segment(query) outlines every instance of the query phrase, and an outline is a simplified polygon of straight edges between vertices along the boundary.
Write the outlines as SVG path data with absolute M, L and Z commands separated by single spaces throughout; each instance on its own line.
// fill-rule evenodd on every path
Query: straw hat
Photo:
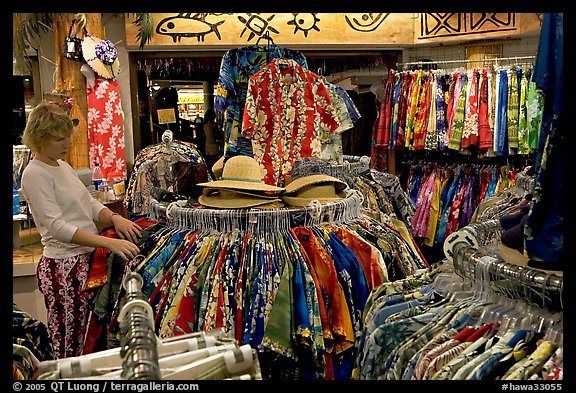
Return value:
M 107 79 L 115 79 L 119 72 L 119 66 L 118 53 L 112 42 L 107 39 L 103 40 L 97 37 L 90 35 L 86 35 L 82 42 L 82 48 L 83 56 L 88 65 L 100 76 Z
M 290 183 L 287 187 L 282 199 L 286 204 L 294 206 L 308 206 L 314 199 L 322 204 L 332 202 L 338 201 L 346 197 L 346 193 L 344 190 L 348 187 L 346 183 L 334 177 L 320 174 L 318 175 L 311 175 L 299 178 Z
M 202 195 L 198 198 L 198 202 L 202 205 L 208 207 L 226 209 L 236 209 L 256 207 L 280 202 L 279 198 L 272 199 L 266 198 L 262 198 L 241 193 L 232 190 L 220 189 L 205 188 Z
M 285 189 L 283 188 L 266 184 L 262 180 L 264 176 L 264 172 L 258 163 L 254 158 L 248 156 L 238 155 L 228 159 L 223 168 L 221 180 L 199 183 L 196 185 L 213 188 L 222 188 L 236 190 L 243 190 L 269 192 L 274 192 L 279 193 Z
M 216 179 L 218 179 L 222 176 L 224 161 L 224 156 L 222 156 L 214 163 L 211 169 Z

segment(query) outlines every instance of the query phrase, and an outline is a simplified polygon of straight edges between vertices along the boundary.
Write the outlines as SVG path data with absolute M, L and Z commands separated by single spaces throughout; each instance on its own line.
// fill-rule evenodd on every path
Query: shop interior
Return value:
M 201 124 L 204 111 L 213 105 L 213 96 L 220 69 L 222 54 L 191 52 L 187 53 L 169 53 L 162 56 L 138 53 L 131 54 L 137 70 L 137 86 L 140 114 L 138 124 L 134 124 L 134 134 L 135 144 L 142 147 L 159 142 L 162 134 L 167 129 L 173 130 L 176 138 L 188 141 L 194 141 L 196 125 Z M 303 50 L 310 69 L 330 82 L 341 86 L 347 90 L 362 115 L 362 119 L 354 128 L 343 135 L 343 146 L 344 154 L 355 155 L 370 155 L 370 143 L 373 121 L 376 115 L 376 96 L 371 92 L 370 87 L 383 82 L 389 68 L 394 67 L 400 55 L 400 51 L 307 51 Z M 177 114 L 175 124 L 158 124 L 156 109 L 173 107 Z M 222 123 L 224 119 L 222 113 L 217 112 L 217 122 Z
M 547 103 L 559 96 L 542 83 L 543 46 L 552 43 L 519 29 L 518 35 L 493 41 L 456 38 L 451 45 L 436 40 L 432 46 L 409 41 L 401 51 L 390 40 L 386 50 L 341 47 L 335 51 L 312 45 L 299 47 L 309 70 L 324 79 L 336 103 L 336 86 L 343 90 L 339 106 L 328 101 L 315 74 L 293 97 L 293 74 L 285 73 L 290 57 L 285 51 L 263 77 L 254 77 L 252 95 L 244 108 L 245 144 L 235 135 L 238 111 L 216 111 L 216 123 L 233 137 L 217 140 L 219 154 L 206 155 L 215 161 L 233 148 L 227 169 L 251 147 L 261 160 L 245 171 L 258 175 L 259 171 L 284 189 L 278 193 L 258 179 L 223 175 L 211 185 L 195 176 L 213 177 L 203 153 L 213 150 L 214 143 L 201 143 L 214 130 L 203 125 L 208 110 L 226 106 L 221 102 L 247 90 L 239 76 L 273 52 L 256 52 L 245 65 L 230 63 L 240 71 L 224 73 L 226 46 L 187 47 L 179 52 L 125 50 L 122 108 L 116 111 L 118 125 L 130 124 L 123 140 L 133 153 L 124 162 L 121 197 L 104 202 L 116 215 L 153 221 L 149 239 L 127 265 L 101 259 L 96 277 L 95 308 L 89 320 L 82 359 L 104 359 L 117 348 L 126 361 L 100 368 L 83 366 L 81 371 L 123 379 L 368 380 L 563 380 L 563 249 L 557 248 L 563 201 L 559 196 L 559 163 L 563 163 L 561 111 Z M 47 94 L 41 92 L 37 71 L 14 77 L 13 122 L 13 302 L 41 322 L 53 321 L 50 302 L 43 303 L 37 283 L 45 283 L 42 266 L 40 237 L 19 189 L 18 172 L 33 158 L 18 137 L 34 104 Z M 200 333 L 203 347 L 221 346 L 208 364 L 196 350 L 186 349 L 195 359 L 163 352 Z M 206 24 L 217 37 L 220 22 L 206 23 L 206 14 L 180 14 L 165 20 L 186 19 Z M 71 364 L 62 358 L 51 377 L 78 378 Z M 177 191 L 179 167 L 193 183 L 195 193 Z M 502 23 L 503 33 L 524 19 L 510 14 L 487 21 Z M 94 190 L 92 171 L 80 164 L 75 169 L 87 188 Z M 328 146 L 309 168 L 306 152 Z M 298 26 L 306 21 L 295 13 L 292 22 L 307 38 L 309 30 Z M 174 44 L 189 33 L 172 33 Z M 246 181 L 236 190 L 228 185 L 239 179 Z M 299 144 L 299 138 L 313 141 L 316 146 Z M 195 33 L 199 43 L 208 33 Z M 30 203 L 41 205 L 30 192 Z M 281 103 L 283 118 L 274 109 Z M 107 281 L 101 286 L 104 267 Z M 123 295 L 110 302 L 110 295 Z M 316 108 L 316 118 L 307 115 Z

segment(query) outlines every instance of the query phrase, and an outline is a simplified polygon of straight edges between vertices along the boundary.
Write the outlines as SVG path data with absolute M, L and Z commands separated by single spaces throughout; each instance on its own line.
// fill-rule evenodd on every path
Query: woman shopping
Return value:
M 72 168 L 63 158 L 68 153 L 74 128 L 73 120 L 62 107 L 47 101 L 42 101 L 30 113 L 21 141 L 33 152 L 33 158 L 23 171 L 21 185 L 43 245 L 43 253 L 37 267 L 38 286 L 44 297 L 48 315 L 47 323 L 53 342 L 55 353 L 58 358 L 77 356 L 82 354 L 88 314 L 88 300 L 80 293 L 87 279 L 92 252 L 99 247 L 104 247 L 128 261 L 139 253 L 138 242 L 142 229 L 139 225 L 113 212 L 93 197 Z M 99 236 L 95 220 L 107 226 L 113 225 L 120 238 Z

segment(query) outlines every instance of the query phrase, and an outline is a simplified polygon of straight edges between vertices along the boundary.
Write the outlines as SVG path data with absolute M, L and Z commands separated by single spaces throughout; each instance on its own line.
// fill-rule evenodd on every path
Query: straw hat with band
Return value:
M 347 184 L 339 179 L 326 175 L 311 175 L 296 179 L 286 187 L 286 192 L 281 199 L 287 204 L 293 206 L 308 206 L 312 201 L 316 200 L 321 204 L 339 201 L 347 196 L 345 191 Z
M 254 158 L 247 156 L 240 155 L 229 158 L 223 168 L 221 180 L 201 183 L 196 184 L 199 186 L 214 188 L 223 188 L 235 190 L 244 190 L 253 191 L 272 192 L 279 193 L 285 190 L 283 188 L 267 184 L 262 181 L 264 176 L 264 172 L 258 163 Z
M 216 179 L 218 179 L 222 176 L 224 161 L 224 156 L 223 156 L 214 163 L 211 169 Z
M 112 42 L 107 39 L 103 40 L 97 37 L 90 35 L 86 35 L 82 42 L 82 50 L 83 56 L 86 62 L 97 74 L 106 79 L 115 79 L 119 72 L 119 66 L 118 53 Z
M 214 189 L 206 188 L 198 199 L 198 202 L 204 206 L 208 207 L 224 209 L 236 209 L 258 207 L 274 203 L 280 202 L 279 198 L 271 199 L 255 197 L 230 190 L 220 189 Z
M 204 189 L 212 190 L 212 191 L 216 190 L 216 191 L 220 190 L 227 191 L 233 191 L 238 194 L 242 195 L 246 195 L 250 197 L 253 197 L 265 199 L 278 199 L 280 196 L 276 194 L 265 193 L 261 191 L 241 190 L 235 190 L 231 188 L 223 188 L 217 187 L 219 188 L 204 187 Z

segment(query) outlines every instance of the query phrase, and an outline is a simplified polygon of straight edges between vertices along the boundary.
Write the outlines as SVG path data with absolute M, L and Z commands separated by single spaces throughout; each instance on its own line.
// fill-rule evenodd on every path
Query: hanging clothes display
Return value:
M 473 243 L 485 247 L 499 230 L 490 223 L 486 222 L 462 230 L 462 236 L 453 238 L 451 254 L 427 276 L 428 280 L 403 280 L 384 284 L 372 292 L 366 304 L 360 350 L 354 367 L 353 378 L 360 380 L 545 380 L 563 379 L 562 277 L 542 272 L 519 270 L 503 261 L 479 252 L 472 255 L 463 252 L 458 264 L 450 258 L 456 258 L 456 247 L 470 247 L 464 236 L 475 237 Z M 550 280 L 545 284 L 534 278 L 538 273 Z M 524 303 L 522 308 L 518 306 L 518 302 Z
M 236 213 L 202 208 L 173 206 L 167 210 L 168 224 L 151 235 L 150 247 L 142 247 L 142 254 L 125 266 L 127 270 L 141 274 L 144 280 L 143 292 L 153 308 L 157 334 L 162 338 L 219 328 L 242 344 L 248 344 L 258 351 L 265 380 L 279 372 L 277 367 L 283 365 L 282 375 L 287 378 L 308 380 L 333 379 L 350 379 L 362 325 L 361 317 L 371 290 L 397 277 L 405 277 L 429 267 L 409 240 L 409 233 L 397 222 L 383 224 L 360 214 L 359 192 L 344 199 L 324 206 L 319 218 L 305 225 L 315 210 L 310 207 L 299 209 L 275 209 Z
M 252 45 L 245 47 L 231 49 L 224 53 L 221 64 L 215 95 L 214 106 L 216 110 L 225 114 L 225 150 L 224 155 L 225 161 L 230 157 L 238 154 L 243 155 L 253 156 L 251 141 L 242 135 L 242 124 L 249 78 L 267 65 L 272 60 L 278 58 L 292 59 L 304 68 L 308 68 L 306 58 L 301 52 L 270 43 L 265 45 Z
M 340 164 L 344 163 L 342 144 L 342 133 L 353 128 L 355 121 L 359 120 L 361 116 L 357 108 L 347 92 L 341 86 L 335 85 L 323 79 L 321 79 L 327 88 L 337 117 L 340 124 L 338 128 L 331 133 L 327 130 L 323 130 L 319 137 L 321 145 L 321 158 L 329 163 Z
M 563 266 L 563 258 L 567 255 L 564 251 L 564 191 L 563 187 L 565 159 L 564 136 L 566 132 L 562 129 L 566 123 L 563 117 L 563 87 L 564 82 L 563 73 L 563 13 L 547 13 L 544 17 L 536 62 L 533 75 L 533 80 L 537 87 L 543 91 L 544 97 L 544 110 L 542 116 L 535 170 L 534 205 L 528 216 L 525 231 L 526 252 L 534 262 L 534 267 Z
M 22 173 L 24 169 L 31 159 L 32 154 L 31 150 L 24 145 L 13 145 L 13 190 L 19 190 L 21 186 L 21 181 Z
M 319 76 L 307 70 L 291 59 L 275 59 L 250 78 L 242 127 L 242 135 L 252 140 L 255 158 L 265 170 L 264 183 L 283 187 L 285 178 L 291 171 L 293 161 L 303 157 L 321 157 L 320 135 L 324 133 L 332 134 L 340 125 L 327 89 Z
M 165 132 L 162 143 L 147 146 L 139 151 L 135 159 L 134 166 L 126 187 L 126 193 L 123 203 L 128 212 L 135 216 L 139 216 L 148 214 L 148 210 L 151 200 L 151 191 L 155 187 L 168 191 L 173 191 L 174 179 L 172 171 L 172 167 L 174 163 L 182 162 L 205 163 L 204 158 L 193 143 L 176 140 L 172 140 L 171 133 Z M 212 181 L 212 177 L 207 169 L 207 178 Z
M 447 236 L 472 222 L 473 218 L 483 201 L 501 193 L 510 187 L 514 187 L 516 174 L 519 170 L 507 165 L 502 166 L 473 164 L 461 165 L 441 165 L 429 163 L 411 165 L 407 181 L 407 193 L 416 208 L 411 220 L 411 226 L 414 230 L 413 235 L 418 241 L 430 246 L 436 244 L 442 245 Z
M 24 311 L 17 305 L 13 303 L 13 323 L 12 330 L 13 352 L 13 365 L 16 378 L 14 379 L 30 380 L 39 362 L 49 360 L 55 359 L 55 354 L 52 339 L 47 327 L 44 323 L 34 318 L 28 313 Z
M 422 70 L 402 71 L 390 70 L 386 87 L 379 109 L 378 124 L 372 139 L 374 147 L 386 147 L 390 149 L 429 150 L 445 151 L 449 149 L 466 154 L 473 153 L 488 157 L 499 155 L 530 154 L 535 152 L 536 148 L 533 142 L 539 133 L 538 120 L 542 112 L 541 93 L 537 93 L 533 84 L 531 67 L 522 65 L 504 66 L 495 65 L 491 68 L 458 69 L 450 73 L 446 70 Z
M 88 115 L 87 119 L 88 135 L 88 150 L 91 169 L 97 161 L 102 169 L 104 178 L 111 178 L 110 174 L 118 173 L 125 179 L 127 179 L 125 141 L 124 143 L 123 113 L 121 105 L 119 82 L 115 79 L 106 79 L 95 73 L 93 85 L 87 83 L 87 99 Z

